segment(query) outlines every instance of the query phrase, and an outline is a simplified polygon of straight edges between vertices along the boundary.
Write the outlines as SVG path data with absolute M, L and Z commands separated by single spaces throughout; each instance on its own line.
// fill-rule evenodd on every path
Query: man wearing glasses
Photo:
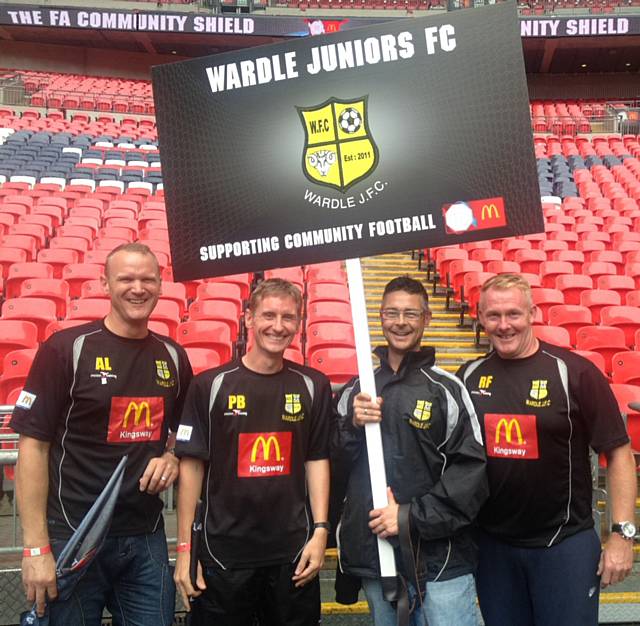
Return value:
M 244 321 L 253 336 L 253 344 L 245 356 L 195 377 L 189 390 L 177 435 L 176 454 L 181 458 L 178 503 L 178 541 L 175 579 L 186 607 L 194 597 L 192 625 L 251 626 L 256 615 L 264 626 L 316 626 L 320 618 L 320 590 L 317 575 L 323 564 L 328 530 L 329 462 L 329 431 L 331 416 L 331 391 L 328 379 L 321 373 L 282 358 L 300 328 L 302 298 L 296 286 L 277 278 L 262 282 L 252 293 Z M 190 531 L 198 498 L 203 500 L 205 512 L 203 539 L 200 548 L 196 589 L 190 581 Z M 311 511 L 306 507 L 307 494 Z
M 381 323 L 387 346 L 375 349 L 381 363 L 375 374 L 378 397 L 375 401 L 360 391 L 358 378 L 349 382 L 339 395 L 337 424 L 332 441 L 332 468 L 338 483 L 346 481 L 346 497 L 337 536 L 341 571 L 360 579 L 376 626 L 395 626 L 397 609 L 383 596 L 375 536 L 387 539 L 397 548 L 399 531 L 406 524 L 410 529 L 411 543 L 409 551 L 396 549 L 397 570 L 406 584 L 412 605 L 411 622 L 412 626 L 477 626 L 474 577 L 476 548 L 470 534 L 470 526 L 488 494 L 484 454 L 479 424 L 468 393 L 456 377 L 435 366 L 435 348 L 421 346 L 423 333 L 431 318 L 426 291 L 421 283 L 405 276 L 394 279 L 385 286 L 381 309 Z M 370 422 L 380 422 L 388 486 L 388 506 L 373 510 L 364 428 Z

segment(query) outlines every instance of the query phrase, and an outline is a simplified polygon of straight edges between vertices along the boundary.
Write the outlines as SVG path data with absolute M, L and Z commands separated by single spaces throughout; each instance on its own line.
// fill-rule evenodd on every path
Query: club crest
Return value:
M 352 186 L 372 173 L 378 165 L 379 157 L 378 149 L 369 132 L 367 114 L 367 95 L 359 99 L 349 100 L 340 100 L 332 97 L 318 106 L 309 108 L 297 107 L 305 132 L 302 168 L 305 175 L 311 182 L 336 189 L 344 193 Z

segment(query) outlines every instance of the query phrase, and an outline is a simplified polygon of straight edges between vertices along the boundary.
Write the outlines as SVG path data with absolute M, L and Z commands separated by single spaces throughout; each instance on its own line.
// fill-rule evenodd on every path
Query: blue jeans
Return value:
M 483 616 L 486 626 L 502 626 L 506 624 L 521 626 L 598 626 L 599 584 L 597 570 L 601 549 L 597 534 L 592 528 L 575 534 L 549 548 L 523 548 L 512 546 L 482 532 L 478 531 L 479 561 L 477 576 L 478 595 Z
M 168 553 L 164 530 L 160 529 L 153 534 L 107 538 L 102 549 L 79 582 L 69 599 L 63 602 L 52 602 L 49 607 L 50 626 L 100 626 L 104 607 L 113 615 L 113 626 L 169 626 L 173 623 L 175 603 L 175 587 L 168 563 Z M 65 544 L 65 540 L 52 540 L 51 544 L 56 558 Z
M 410 604 L 415 605 L 410 622 L 411 626 L 478 626 L 478 622 L 474 579 L 472 573 L 441 582 L 428 582 L 423 590 L 423 603 L 421 607 L 414 585 L 409 585 Z M 380 579 L 362 579 L 362 584 L 375 626 L 396 626 L 396 611 L 393 605 L 384 599 Z

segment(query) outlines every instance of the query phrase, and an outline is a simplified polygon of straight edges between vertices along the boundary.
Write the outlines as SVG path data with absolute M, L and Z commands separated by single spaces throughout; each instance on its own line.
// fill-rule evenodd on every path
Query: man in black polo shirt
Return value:
M 178 542 L 175 580 L 187 607 L 194 596 L 192 625 L 250 626 L 256 614 L 264 626 L 314 626 L 321 618 L 318 573 L 323 564 L 327 535 L 329 478 L 328 441 L 331 412 L 330 381 L 320 372 L 282 358 L 299 328 L 302 302 L 298 289 L 286 281 L 273 278 L 260 284 L 251 296 L 245 319 L 247 327 L 253 334 L 253 345 L 244 357 L 196 376 L 190 388 L 177 434 L 176 454 L 181 458 L 178 504 Z M 196 502 L 201 497 L 204 503 L 205 523 L 199 558 L 203 571 L 194 590 L 189 578 L 190 554 L 190 533 Z M 305 506 L 308 492 L 311 511 Z
M 478 316 L 491 342 L 494 351 L 462 367 L 459 373 L 470 393 L 484 431 L 490 496 L 479 516 L 480 560 L 476 585 L 486 626 L 595 626 L 598 622 L 598 589 L 626 578 L 632 567 L 636 485 L 635 465 L 624 423 L 606 380 L 591 362 L 569 351 L 537 340 L 532 329 L 535 311 L 528 283 L 520 275 L 502 274 L 487 281 L 482 288 Z M 608 464 L 609 504 L 614 525 L 602 553 L 592 517 L 592 490 L 589 449 L 605 454 Z
M 103 489 L 123 455 L 128 455 L 128 463 L 106 544 L 78 584 L 69 600 L 50 603 L 51 626 L 100 625 L 105 605 L 113 616 L 114 624 L 170 624 L 173 620 L 175 592 L 170 574 L 162 516 L 163 503 L 157 494 L 171 485 L 178 476 L 178 460 L 170 450 L 169 430 L 175 432 L 181 407 L 192 373 L 185 351 L 172 340 L 148 331 L 147 323 L 160 295 L 160 274 L 157 260 L 148 247 L 138 243 L 120 246 L 108 255 L 103 278 L 105 293 L 111 298 L 111 309 L 105 319 L 56 332 L 39 349 L 9 425 L 20 434 L 17 474 L 17 495 L 24 537 L 23 580 L 28 600 L 37 604 L 39 614 L 43 614 L 45 599 L 56 598 L 55 558 Z

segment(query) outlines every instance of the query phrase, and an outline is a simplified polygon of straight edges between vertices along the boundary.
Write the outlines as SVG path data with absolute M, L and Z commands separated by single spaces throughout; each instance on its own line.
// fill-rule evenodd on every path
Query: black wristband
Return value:
M 330 523 L 328 522 L 315 522 L 313 525 L 314 530 L 320 528 L 327 529 L 325 530 L 330 531 Z

